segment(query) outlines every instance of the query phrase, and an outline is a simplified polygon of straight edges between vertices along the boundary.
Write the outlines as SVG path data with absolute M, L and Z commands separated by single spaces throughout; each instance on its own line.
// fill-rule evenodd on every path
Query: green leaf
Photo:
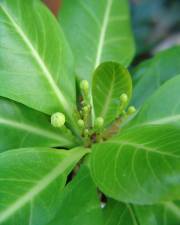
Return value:
M 134 44 L 133 37 L 131 32 L 130 23 L 128 4 L 127 0 L 98 0 L 73 0 L 67 0 L 63 2 L 59 16 L 59 21 L 62 26 L 66 36 L 75 55 L 76 61 L 76 72 L 80 79 L 86 79 L 91 83 L 91 76 L 94 70 L 101 63 L 107 61 L 115 61 L 120 63 L 124 65 L 124 66 L 128 66 L 133 57 L 134 53 Z
M 179 57 L 180 53 L 180 47 L 174 47 L 159 53 L 154 57 L 153 58 L 142 63 L 135 69 L 134 74 L 134 92 L 132 100 L 132 104 L 133 104 L 138 108 L 144 103 L 146 99 L 147 99 L 165 82 L 170 79 L 174 76 L 180 74 L 180 61 Z
M 0 152 L 10 149 L 26 147 L 37 147 L 37 146 L 41 147 L 45 146 L 46 147 L 54 147 L 58 146 L 65 147 L 72 147 L 76 145 L 76 141 L 72 134 L 68 133 L 61 129 L 56 129 L 51 126 L 50 119 L 48 116 L 17 103 L 0 97 Z
M 127 70 L 124 67 L 117 63 L 110 62 L 106 62 L 106 63 L 101 64 L 96 70 L 93 77 L 92 90 L 93 100 L 95 113 L 96 117 L 103 117 L 106 125 L 110 124 L 112 121 L 116 119 L 120 112 L 120 98 L 121 94 L 126 93 L 130 100 L 132 92 L 132 83 L 130 75 Z
M 155 125 L 153 126 L 159 125 L 163 125 L 170 124 L 175 126 L 176 127 L 180 128 L 180 102 L 179 95 L 180 79 L 180 75 L 177 76 L 168 81 L 157 90 L 145 103 L 140 111 L 134 119 L 128 126 L 128 127 L 133 126 L 142 126 Z
M 62 188 L 64 187 L 67 175 L 78 161 L 87 153 L 87 150 L 83 148 L 79 148 L 69 151 L 58 150 L 52 149 L 28 148 L 26 149 L 20 149 L 6 152 L 0 154 L 0 224 L 7 225 L 14 224 L 12 225 L 27 224 L 40 225 L 46 224 L 54 217 L 58 204 L 58 197 Z
M 1 77 L 0 88 L 0 95 L 14 100 L 45 113 L 50 114 L 60 111 L 66 113 L 68 118 L 72 118 L 72 112 L 75 107 L 75 88 L 73 72 L 72 55 L 58 24 L 46 7 L 39 1 L 34 0 L 30 1 L 18 0 L 14 1 L 8 0 L 3 0 L 0 3 L 0 70 Z
M 180 202 L 178 201 L 174 202 L 168 202 L 161 204 L 150 206 L 134 206 L 135 211 L 138 218 L 139 224 L 146 225 L 178 225 L 180 220 Z
M 137 220 L 135 214 L 131 205 L 127 204 L 120 203 L 120 202 L 108 199 L 107 206 L 106 204 L 104 211 L 104 224 L 109 225 L 140 225 Z M 144 224 L 143 224 L 141 225 L 146 225 Z
M 93 225 L 91 224 L 103 225 L 103 219 L 102 210 L 100 206 L 100 202 L 97 195 L 97 191 L 95 186 L 90 175 L 89 170 L 86 166 L 82 166 L 80 170 L 77 175 L 71 183 L 67 185 L 67 187 L 63 190 L 59 204 L 60 205 L 56 215 L 55 219 L 48 224 L 51 225 Z
M 92 174 L 95 182 L 102 191 L 109 196 L 115 199 L 126 202 L 142 204 L 149 204 L 179 199 L 180 179 L 180 131 L 179 127 L 180 111 L 179 86 L 180 88 L 180 76 L 178 76 L 166 83 L 152 96 L 132 122 L 120 132 L 121 133 L 107 142 L 94 146 L 91 160 Z

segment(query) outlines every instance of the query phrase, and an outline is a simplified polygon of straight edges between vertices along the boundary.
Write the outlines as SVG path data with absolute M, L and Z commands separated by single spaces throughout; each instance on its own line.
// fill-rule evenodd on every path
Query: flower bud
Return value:
M 80 84 L 80 87 L 83 92 L 87 95 L 88 95 L 89 88 L 89 84 L 87 80 L 82 80 Z
M 88 113 L 90 109 L 90 106 L 88 105 L 83 107 L 83 111 L 86 113 Z
M 78 120 L 78 125 L 80 128 L 84 128 L 85 124 L 83 120 L 81 119 Z
M 54 113 L 51 117 L 51 123 L 53 127 L 55 127 L 60 128 L 64 126 L 65 122 L 65 115 L 63 113 L 57 112 L 58 113 Z
M 127 114 L 130 115 L 134 114 L 136 112 L 136 108 L 134 106 L 130 106 L 128 109 Z
M 102 117 L 98 117 L 97 119 L 96 117 L 95 123 L 95 127 L 98 128 L 98 129 L 103 127 L 104 123 L 104 119 Z
M 123 93 L 120 97 L 120 100 L 123 104 L 128 102 L 128 98 L 127 94 Z

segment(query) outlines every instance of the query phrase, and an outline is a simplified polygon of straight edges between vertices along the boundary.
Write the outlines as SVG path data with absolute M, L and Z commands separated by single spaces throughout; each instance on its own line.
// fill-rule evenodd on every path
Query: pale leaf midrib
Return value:
M 180 219 L 180 209 L 175 203 L 171 202 L 166 202 L 168 203 L 165 203 L 166 208 L 172 212 L 176 217 Z
M 159 151 L 158 149 L 146 146 L 143 144 L 135 143 L 125 140 L 110 140 L 109 143 L 123 145 L 128 145 L 134 147 L 135 149 L 142 150 L 149 152 L 156 153 L 158 154 L 167 156 L 176 158 L 180 158 L 179 156 L 166 152 L 162 151 Z
M 50 182 L 51 183 L 67 170 L 67 165 L 71 165 L 72 163 L 76 161 L 83 155 L 81 150 L 81 152 L 76 153 L 76 154 L 66 158 L 62 161 L 54 168 L 44 177 L 38 182 L 37 181 L 36 185 L 31 188 L 29 192 L 28 192 L 23 195 L 21 195 L 19 199 L 15 202 L 10 205 L 11 206 L 7 208 L 0 212 L 0 223 L 1 223 L 5 221 L 10 217 L 17 211 L 23 207 L 24 205 L 28 203 L 33 199 L 42 191 L 49 186 Z
M 40 136 L 48 138 L 53 139 L 60 142 L 60 141 L 71 142 L 69 141 L 63 137 L 59 136 L 61 135 L 56 135 L 55 133 L 47 131 L 37 127 L 31 126 L 33 125 L 23 123 L 8 119 L 0 118 L 0 124 L 2 124 L 13 127 L 17 129 L 23 130 Z
M 100 114 L 101 117 L 105 118 L 105 116 L 108 111 L 108 107 L 110 104 L 112 96 L 113 90 L 115 79 L 115 74 L 113 73 L 110 87 L 108 93 L 106 100 L 103 107 L 102 106 L 102 110 Z
M 60 105 L 64 106 L 67 112 L 69 107 L 66 100 L 64 96 L 61 92 L 57 85 L 52 77 L 53 77 L 49 70 L 42 59 L 37 51 L 32 44 L 29 39 L 21 28 L 16 22 L 12 16 L 11 16 L 7 10 L 1 4 L 0 7 L 15 29 L 25 43 L 27 45 L 31 52 L 33 57 L 34 57 L 37 62 L 39 66 L 42 70 L 48 82 L 52 88 L 57 98 L 60 103 Z
M 106 33 L 108 25 L 111 9 L 113 1 L 114 0 L 107 0 L 107 3 L 103 19 L 102 26 L 101 31 L 100 29 L 100 34 L 98 42 L 96 55 L 95 59 L 95 63 L 94 68 L 95 68 L 100 64 L 102 55 L 103 48 L 105 40 Z

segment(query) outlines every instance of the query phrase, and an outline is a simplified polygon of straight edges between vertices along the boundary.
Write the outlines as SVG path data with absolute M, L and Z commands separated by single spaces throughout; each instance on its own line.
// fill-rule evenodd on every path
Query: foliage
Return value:
M 93 225 L 178 225 L 180 220 L 180 104 L 179 96 L 180 78 L 180 62 L 179 57 L 180 47 L 175 47 L 159 54 L 133 69 L 133 77 L 128 71 L 128 67 L 133 58 L 135 48 L 130 23 L 130 19 L 127 0 L 66 0 L 63 4 L 57 21 L 40 0 L 1 0 L 0 5 L 0 134 L 0 224 L 5 225 Z

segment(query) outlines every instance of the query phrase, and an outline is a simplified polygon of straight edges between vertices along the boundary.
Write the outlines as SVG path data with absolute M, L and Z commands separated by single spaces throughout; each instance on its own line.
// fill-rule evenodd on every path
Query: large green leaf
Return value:
M 59 202 L 59 208 L 57 212 L 57 214 L 54 220 L 49 223 L 49 225 L 96 225 L 94 224 L 100 225 L 104 225 L 103 223 L 102 210 L 100 206 L 100 202 L 97 195 L 97 191 L 95 185 L 92 180 L 90 176 L 89 169 L 85 166 L 83 166 L 78 173 L 77 177 L 69 184 L 67 186 L 63 191 L 62 194 L 61 199 Z
M 61 147 L 71 147 L 75 145 L 76 141 L 72 134 L 60 129 L 56 129 L 51 126 L 50 122 L 50 118 L 42 113 L 36 111 L 26 107 L 22 105 L 6 99 L 0 98 L 0 152 L 10 149 L 26 147 L 35 147 L 39 146 L 54 147 L 58 146 Z
M 134 206 L 135 211 L 140 225 L 179 225 L 180 219 L 180 202 L 178 201 L 174 202 L 167 202 L 163 204 L 161 204 L 150 206 Z
M 110 62 L 106 62 L 106 63 L 101 64 L 96 70 L 93 77 L 92 89 L 93 101 L 94 106 L 95 114 L 98 117 L 103 117 L 105 121 L 105 125 L 109 125 L 112 121 L 116 119 L 120 112 L 120 98 L 121 94 L 126 93 L 130 99 L 132 92 L 132 85 L 131 78 L 128 72 L 124 67 L 117 63 Z
M 172 48 L 159 53 L 153 58 L 142 63 L 135 69 L 134 74 L 134 93 L 133 95 L 132 102 L 136 107 L 140 107 L 145 101 L 145 100 L 153 94 L 163 83 L 180 73 L 180 61 L 179 57 L 180 53 L 180 47 L 174 47 Z
M 82 148 L 77 148 L 70 151 L 57 150 L 49 149 L 28 148 L 26 149 L 20 149 L 6 152 L 0 154 L 0 224 L 7 225 L 31 224 L 36 225 L 47 224 L 53 217 L 55 215 L 58 204 L 59 195 L 61 190 L 65 185 L 66 177 L 75 164 L 87 153 L 87 150 Z
M 0 95 L 22 103 L 28 106 L 48 114 L 51 114 L 57 111 L 62 111 L 70 118 L 72 118 L 72 112 L 75 106 L 75 88 L 73 72 L 72 55 L 56 20 L 41 2 L 36 0 L 29 1 L 19 0 L 4 0 L 0 2 L 0 85 Z
M 104 212 L 104 224 L 107 225 L 140 225 L 137 221 L 135 214 L 132 207 L 128 204 L 124 204 L 117 201 L 112 200 L 108 200 L 108 201 L 105 207 Z M 141 224 L 144 225 L 146 224 Z
M 180 187 L 180 131 L 179 127 L 180 109 L 179 89 L 180 85 L 180 76 L 178 76 L 171 80 L 164 85 L 151 98 L 133 121 L 116 136 L 107 142 L 100 144 L 94 146 L 91 163 L 93 178 L 101 190 L 109 196 L 121 201 L 142 204 L 155 203 L 167 200 L 179 199 L 180 195 L 179 191 Z
M 88 79 L 91 83 L 91 75 L 95 68 L 101 63 L 107 61 L 115 61 L 120 63 L 126 66 L 130 63 L 134 54 L 134 44 L 130 26 L 130 22 L 128 4 L 127 0 L 80 0 L 67 0 L 63 2 L 59 16 L 59 21 L 62 26 L 68 40 L 75 55 L 76 61 L 76 72 L 80 79 Z

